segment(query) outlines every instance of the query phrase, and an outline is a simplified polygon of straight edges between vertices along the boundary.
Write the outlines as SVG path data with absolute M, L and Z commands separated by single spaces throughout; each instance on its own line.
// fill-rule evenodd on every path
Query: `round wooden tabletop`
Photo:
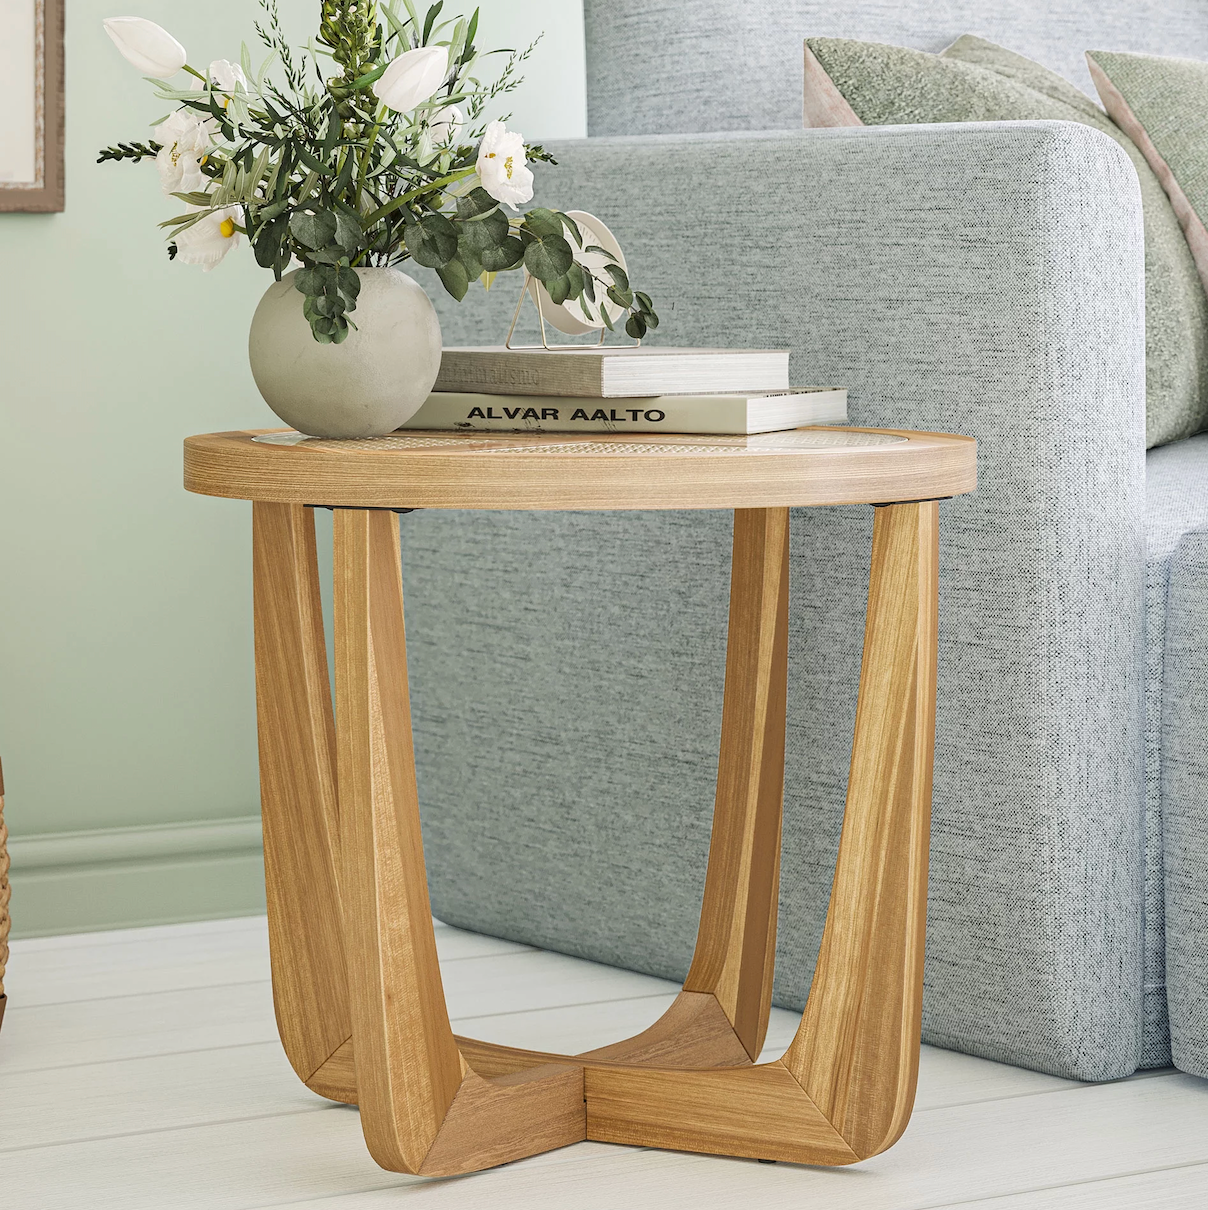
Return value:
M 973 491 L 976 485 L 976 441 L 970 438 L 945 434 L 819 426 L 750 436 L 400 431 L 380 438 L 339 440 L 305 437 L 293 431 L 239 431 L 193 436 L 185 440 L 185 487 L 192 492 L 236 499 L 367 508 L 574 509 L 742 508 L 902 502 L 948 497 Z

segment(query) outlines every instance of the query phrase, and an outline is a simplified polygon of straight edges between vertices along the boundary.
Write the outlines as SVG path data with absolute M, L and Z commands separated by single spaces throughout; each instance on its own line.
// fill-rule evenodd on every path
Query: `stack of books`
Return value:
M 582 346 L 551 349 L 508 349 L 501 347 L 445 347 L 434 391 L 403 428 L 424 430 L 724 434 L 759 434 L 821 424 L 847 423 L 847 391 L 836 387 L 789 387 L 789 351 L 631 346 Z

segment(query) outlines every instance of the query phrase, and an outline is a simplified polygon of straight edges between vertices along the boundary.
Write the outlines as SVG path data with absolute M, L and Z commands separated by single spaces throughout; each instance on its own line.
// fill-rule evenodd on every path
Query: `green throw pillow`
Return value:
M 1187 242 L 1163 186 L 1134 142 L 1089 98 L 1064 79 L 1035 62 L 968 34 L 939 55 L 886 45 L 825 38 L 807 38 L 806 105 L 807 125 L 876 125 L 1013 120 L 1066 120 L 1090 125 L 1114 138 L 1130 156 L 1140 178 L 1145 228 L 1147 396 L 1147 446 L 1154 447 L 1208 428 L 1208 301 Z
M 1208 133 L 1208 63 L 1125 53 L 1090 51 L 1086 54 L 1093 79 L 1107 113 L 1134 141 L 1165 188 L 1191 248 L 1203 282 L 1208 287 Z

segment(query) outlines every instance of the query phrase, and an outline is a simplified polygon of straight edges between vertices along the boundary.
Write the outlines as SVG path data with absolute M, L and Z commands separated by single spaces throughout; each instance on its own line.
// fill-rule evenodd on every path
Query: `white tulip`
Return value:
M 105 30 L 124 57 L 146 75 L 165 80 L 174 75 L 185 66 L 187 55 L 183 46 L 162 27 L 144 18 L 128 16 L 106 18 L 103 23 Z
M 464 125 L 464 115 L 457 105 L 448 105 L 434 112 L 429 119 L 428 129 L 432 139 L 437 145 L 452 145 L 458 137 Z
M 241 217 L 239 207 L 230 207 L 208 214 L 192 226 L 176 235 L 177 259 L 184 263 L 202 265 L 203 271 L 207 272 L 220 263 L 230 249 L 240 243 L 237 225 Z
M 165 196 L 201 190 L 210 182 L 201 169 L 201 161 L 209 148 L 214 124 L 212 120 L 198 118 L 194 111 L 182 108 L 175 111 L 160 125 L 154 129 L 154 138 L 163 145 L 155 158 Z
M 379 99 L 389 108 L 397 112 L 407 112 L 431 98 L 443 83 L 448 71 L 448 50 L 444 46 L 421 47 L 408 51 L 394 59 L 373 87 Z
M 246 91 L 248 87 L 248 82 L 240 66 L 223 59 L 212 61 L 209 67 L 208 77 L 212 85 L 222 92 L 228 94 L 234 94 L 237 85 L 241 87 Z
M 519 133 L 507 131 L 502 121 L 493 121 L 487 127 L 480 146 L 476 169 L 483 186 L 490 196 L 516 209 L 518 204 L 527 203 L 533 196 L 533 174 L 526 166 L 526 156 L 523 138 Z

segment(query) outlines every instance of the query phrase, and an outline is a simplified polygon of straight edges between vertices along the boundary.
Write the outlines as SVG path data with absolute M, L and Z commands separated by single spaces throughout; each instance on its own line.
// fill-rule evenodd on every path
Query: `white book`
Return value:
M 789 387 L 789 350 L 617 346 L 566 346 L 548 349 L 507 349 L 503 347 L 445 347 L 434 390 L 442 392 L 465 391 L 494 394 L 599 398 L 637 398 L 665 394 L 783 390 Z
M 607 433 L 757 434 L 813 425 L 847 423 L 847 390 L 833 387 L 802 387 L 779 391 L 655 396 L 619 399 L 448 392 L 433 392 L 402 428 L 410 430 L 509 431 Z

